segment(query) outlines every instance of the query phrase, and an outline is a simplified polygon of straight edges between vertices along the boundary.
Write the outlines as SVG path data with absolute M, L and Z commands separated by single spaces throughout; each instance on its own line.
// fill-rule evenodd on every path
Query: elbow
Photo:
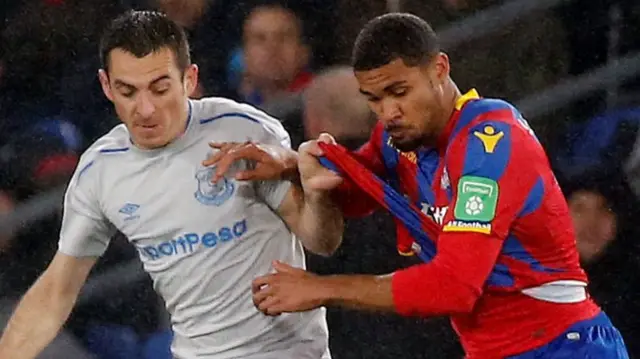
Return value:
M 408 314 L 422 317 L 426 317 L 434 315 L 462 315 L 469 314 L 473 311 L 480 296 L 479 292 L 473 290 L 467 287 L 459 286 L 453 286 L 449 288 L 450 290 L 443 291 L 439 296 L 440 298 L 434 306 L 433 304 L 429 305 L 423 301 L 418 301 L 414 302 L 415 306 L 410 310 Z
M 445 315 L 453 315 L 468 314 L 473 311 L 482 292 L 480 288 L 463 281 L 456 280 L 450 275 L 426 271 L 429 265 L 418 265 L 395 273 L 393 280 L 393 294 L 395 306 L 399 314 L 407 316 L 417 316 L 421 317 Z
M 318 245 L 313 248 L 312 252 L 317 255 L 324 257 L 330 257 L 334 255 L 337 250 L 340 246 L 342 241 L 342 234 L 336 237 L 331 239 L 319 241 Z
M 448 312 L 453 315 L 469 314 L 473 311 L 478 300 L 480 296 L 480 292 L 473 289 L 469 287 L 456 289 L 458 290 L 450 296 L 451 300 L 449 304 Z

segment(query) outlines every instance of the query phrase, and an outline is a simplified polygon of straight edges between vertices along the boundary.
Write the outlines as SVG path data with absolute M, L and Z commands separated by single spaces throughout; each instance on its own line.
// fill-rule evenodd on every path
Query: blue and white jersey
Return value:
M 94 143 L 83 155 L 65 195 L 64 214 L 59 251 L 72 256 L 99 256 L 103 254 L 115 229 L 121 231 L 137 249 L 145 270 L 153 280 L 155 289 L 164 299 L 171 318 L 174 335 L 172 350 L 175 358 L 268 358 L 329 359 L 328 332 L 324 309 L 269 317 L 259 312 L 252 303 L 251 280 L 270 271 L 272 261 L 279 260 L 298 267 L 305 267 L 303 247 L 275 212 L 292 184 L 286 181 L 235 181 L 233 171 L 215 184 L 210 183 L 214 169 L 202 167 L 201 162 L 212 153 L 209 142 L 243 142 L 248 140 L 290 147 L 290 139 L 280 122 L 251 106 L 220 98 L 191 100 L 187 129 L 181 137 L 163 148 L 144 150 L 132 145 L 127 128 L 121 124 Z M 235 170 L 247 164 L 239 163 Z

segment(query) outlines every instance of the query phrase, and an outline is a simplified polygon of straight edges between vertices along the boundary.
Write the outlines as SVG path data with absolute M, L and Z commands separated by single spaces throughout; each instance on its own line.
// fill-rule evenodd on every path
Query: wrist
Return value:
M 290 181 L 296 183 L 300 183 L 300 176 L 298 170 L 298 154 L 294 151 L 290 150 L 283 154 L 282 157 L 283 168 L 282 175 L 282 179 Z
M 331 197 L 331 191 L 321 190 L 312 190 L 305 188 L 304 189 L 305 203 L 310 204 L 315 207 L 329 205 L 333 204 Z
M 334 275 L 327 275 L 325 276 L 319 276 L 318 291 L 318 299 L 322 304 L 322 306 L 328 306 L 337 305 L 340 301 L 340 292 L 341 294 L 340 286 L 340 282 L 338 277 Z

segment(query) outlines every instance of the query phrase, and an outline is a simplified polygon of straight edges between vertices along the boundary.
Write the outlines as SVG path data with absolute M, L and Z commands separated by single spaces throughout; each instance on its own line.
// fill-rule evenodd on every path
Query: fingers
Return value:
M 237 143 L 213 143 L 213 142 L 209 144 L 211 148 L 220 150 L 210 156 L 205 160 L 202 163 L 203 166 L 207 167 L 215 165 L 216 163 L 228 153 L 231 148 L 238 145 Z
M 265 287 L 269 286 L 275 278 L 275 274 L 268 274 L 255 278 L 252 282 L 252 292 L 255 293 L 259 292 L 261 290 Z
M 275 294 L 273 289 L 271 288 L 273 287 L 265 286 L 267 287 L 263 287 L 259 290 L 253 293 L 253 301 L 255 306 L 257 307 L 266 299 L 273 296 Z
M 327 133 L 321 133 L 317 140 L 308 141 L 300 145 L 299 150 L 300 153 L 307 153 L 312 155 L 316 157 L 324 156 L 324 153 L 318 144 L 320 142 L 331 144 L 335 144 L 337 143 L 334 137 Z
M 242 160 L 259 161 L 264 160 L 265 156 L 267 156 L 264 151 L 254 144 L 249 142 L 245 143 L 210 143 L 210 147 L 220 150 L 212 156 L 201 163 L 205 166 L 211 166 L 215 165 L 216 167 L 212 182 L 216 182 L 226 174 L 231 166 L 237 161 Z M 239 180 L 248 180 L 255 177 L 255 170 L 239 171 L 235 177 Z
M 274 311 L 273 307 L 281 303 L 274 287 L 268 284 L 264 284 L 274 278 L 274 274 L 265 276 L 260 277 L 253 281 L 252 285 L 253 299 L 254 306 L 259 310 L 266 315 L 273 315 L 273 316 L 281 314 L 281 311 Z
M 330 144 L 335 144 L 337 143 L 334 137 L 331 135 L 327 133 L 322 133 L 318 138 L 318 142 L 322 142 Z
M 280 303 L 280 299 L 274 296 L 269 296 L 258 304 L 256 307 L 262 312 L 267 315 L 274 316 L 280 315 L 282 312 L 277 308 Z
M 319 157 L 324 155 L 324 153 L 320 147 L 318 146 L 318 142 L 317 140 L 313 140 L 311 141 L 307 141 L 300 145 L 299 150 L 299 154 L 303 155 L 304 154 L 309 154 L 315 157 Z
M 275 270 L 280 273 L 289 273 L 293 274 L 301 272 L 302 270 L 298 268 L 293 267 L 287 264 L 280 261 L 274 261 L 272 265 Z

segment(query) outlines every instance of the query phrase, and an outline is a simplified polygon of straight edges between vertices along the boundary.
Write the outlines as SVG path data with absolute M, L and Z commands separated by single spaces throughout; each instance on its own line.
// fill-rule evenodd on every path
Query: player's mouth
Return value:
M 139 131 L 143 134 L 150 134 L 156 131 L 159 127 L 159 125 L 155 124 L 138 124 L 136 127 L 138 128 L 138 132 Z
M 393 138 L 402 138 L 403 136 L 403 129 L 400 127 L 394 127 L 386 129 L 386 132 Z

